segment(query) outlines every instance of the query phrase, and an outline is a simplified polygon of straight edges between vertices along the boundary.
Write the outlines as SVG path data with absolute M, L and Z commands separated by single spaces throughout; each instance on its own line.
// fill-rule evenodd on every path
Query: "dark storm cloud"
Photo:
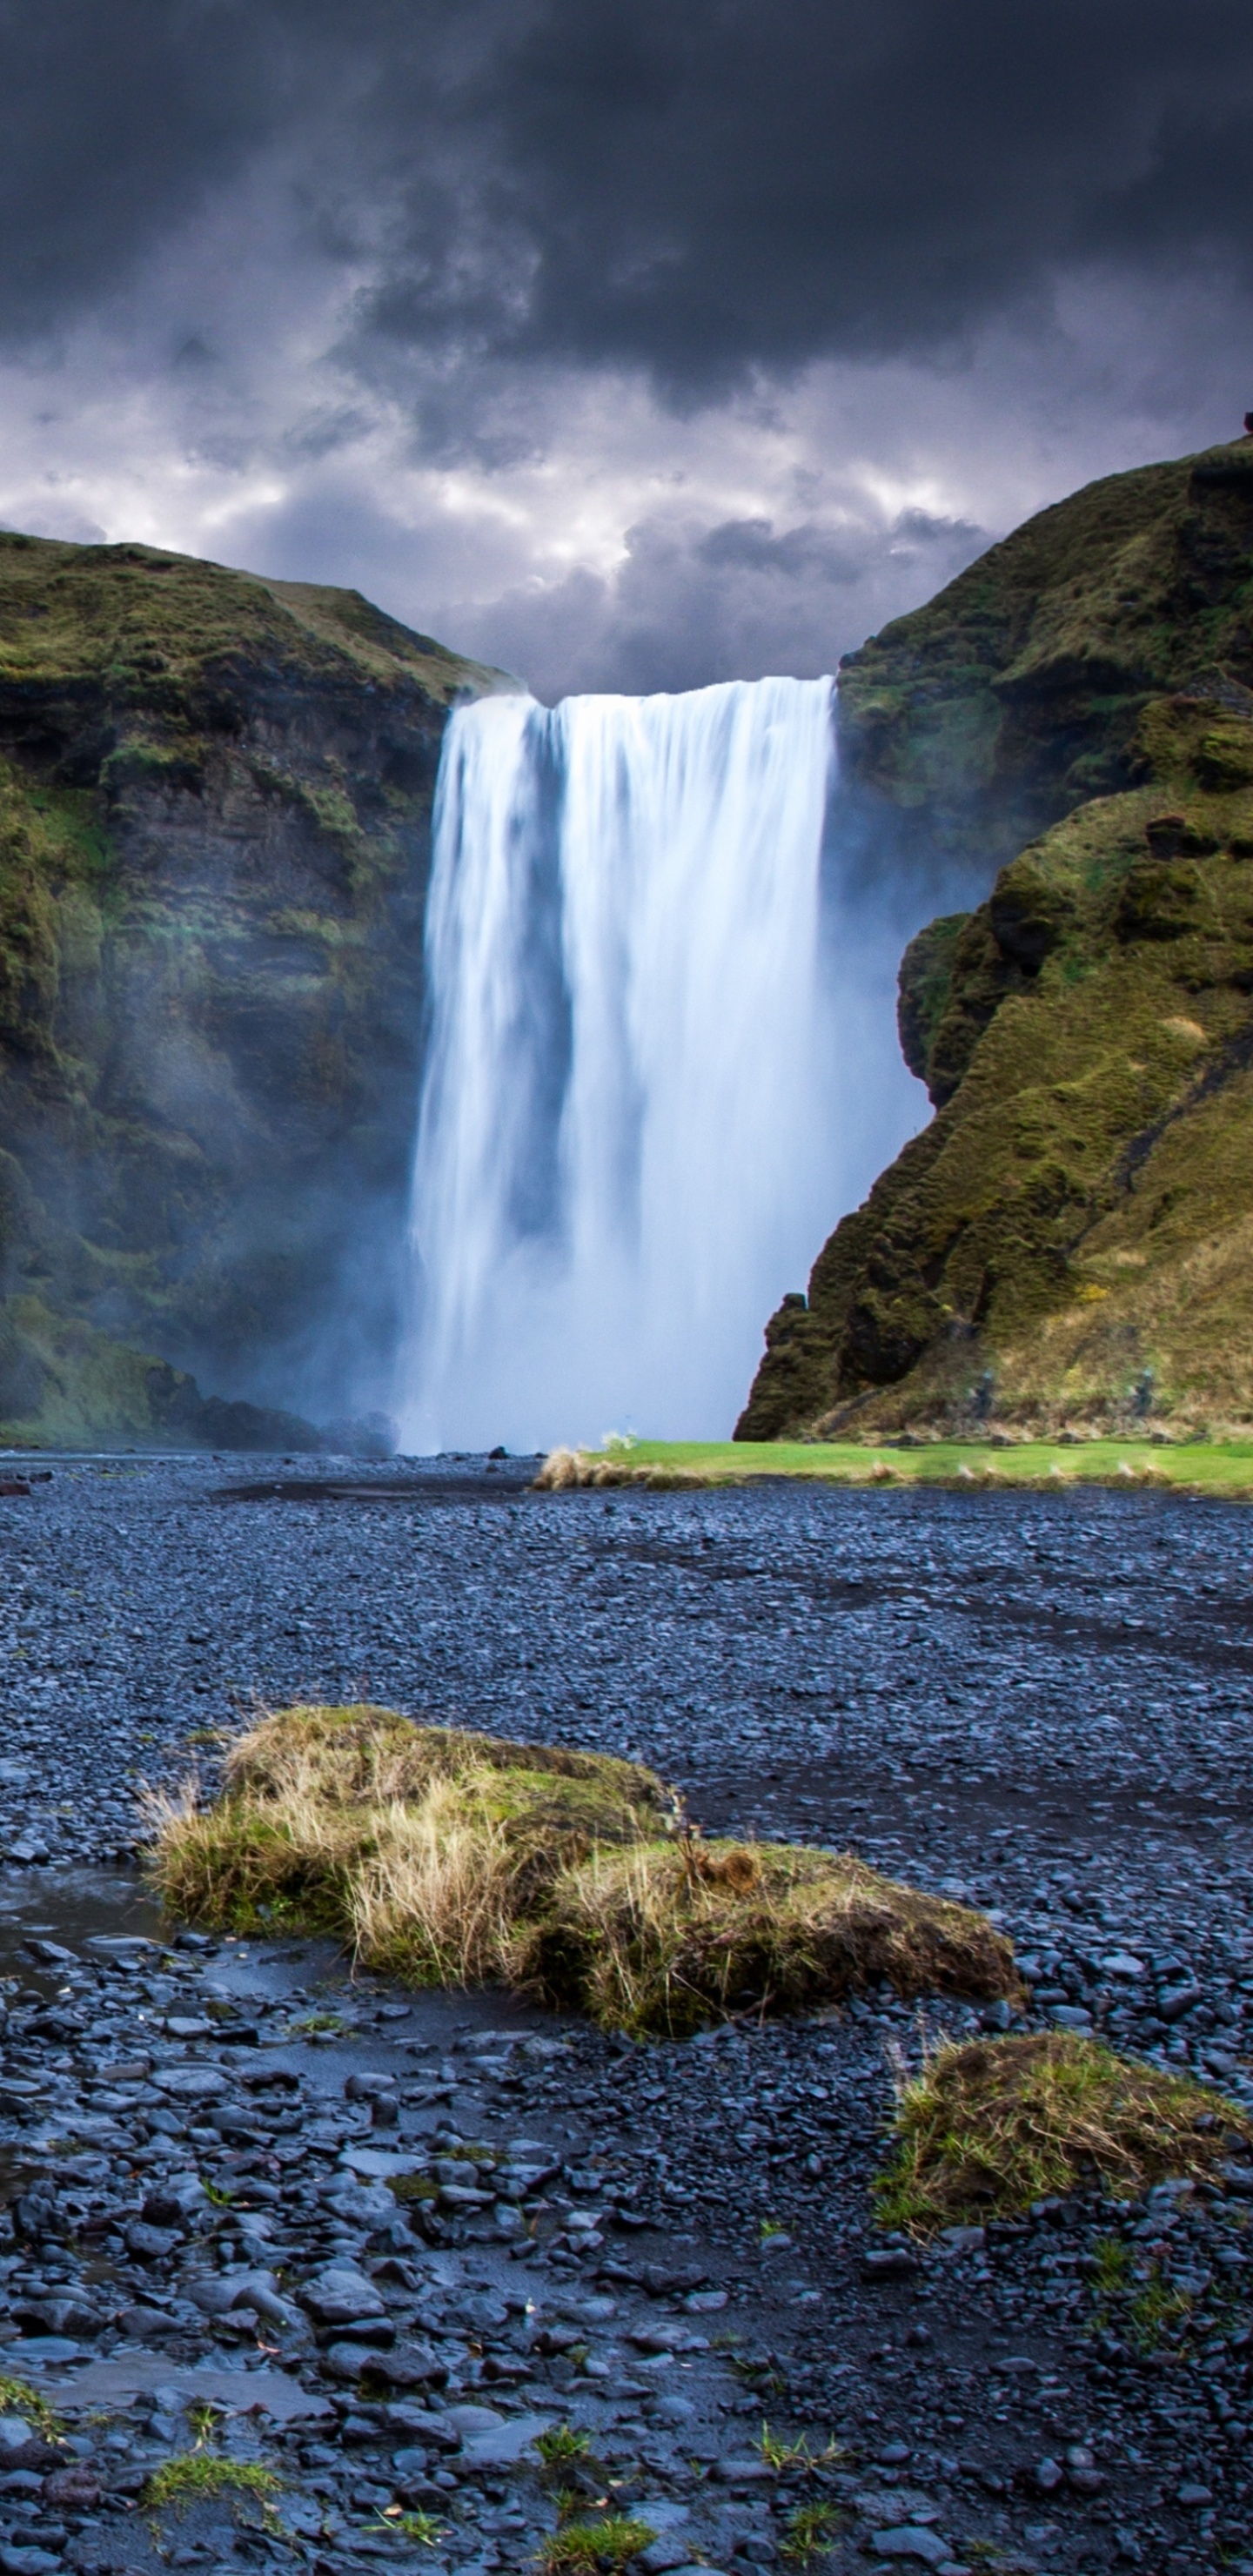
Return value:
M 448 632 L 461 647 L 504 661 L 547 701 L 581 689 L 635 693 L 687 689 L 718 680 L 786 672 L 803 677 L 819 677 L 867 633 L 954 575 L 987 545 L 987 533 L 963 521 L 937 519 L 909 510 L 887 526 L 869 521 L 837 530 L 807 523 L 778 533 L 768 520 L 730 521 L 706 529 L 645 520 L 629 532 L 625 562 L 611 578 L 578 567 L 539 596 L 530 585 L 471 610 L 447 612 Z
M 878 355 L 951 346 L 994 314 L 1044 299 L 1057 272 L 1090 261 L 1218 264 L 1246 274 L 1253 259 L 1253 39 L 1241 0 L 879 0 L 461 0 L 125 0 L 0 0 L 0 323 L 11 333 L 44 329 L 107 289 L 260 161 L 279 165 L 308 240 L 358 284 L 354 355 L 367 372 L 424 358 L 432 434 L 455 446 L 465 364 L 553 359 L 642 366 L 678 400 L 702 399 L 755 370 L 786 370 L 822 354 Z
M 444 103 L 465 161 L 451 181 L 422 174 L 367 318 L 377 334 L 422 344 L 459 333 L 478 348 L 643 364 L 676 394 L 714 391 L 750 368 L 785 369 L 820 354 L 882 355 L 952 342 L 993 314 L 1042 295 L 1059 268 L 1101 257 L 1214 257 L 1246 267 L 1250 254 L 1253 41 L 1244 0 L 1058 0 L 791 0 L 784 9 L 750 0 L 547 0 L 547 6 L 501 9 L 495 48 L 461 67 Z
M 240 169 L 280 119 L 293 94 L 279 28 L 246 0 L 30 0 L 0 0 L 0 324 L 8 334 L 40 333 L 69 318 L 91 297 L 117 285 L 133 265 Z

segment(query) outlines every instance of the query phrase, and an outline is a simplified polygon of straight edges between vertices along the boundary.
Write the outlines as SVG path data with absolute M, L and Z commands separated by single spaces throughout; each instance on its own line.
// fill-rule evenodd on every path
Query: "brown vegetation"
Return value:
M 676 1796 L 647 1768 L 596 1754 L 510 1742 L 456 1728 L 420 1725 L 383 1708 L 310 1706 L 269 1715 L 230 1751 L 221 1797 L 203 1809 L 192 1795 L 158 1807 L 152 1873 L 164 1901 L 176 1914 L 235 1930 L 315 1929 L 335 1934 L 371 1965 L 416 1983 L 469 1984 L 499 1980 L 589 2014 L 605 2027 L 681 2035 L 731 2010 L 790 2011 L 825 2003 L 882 1978 L 903 1995 L 939 1990 L 989 1997 L 1018 1992 L 1011 1948 L 979 1913 L 888 1881 L 851 1856 L 772 1844 L 707 1847 L 682 1818 Z

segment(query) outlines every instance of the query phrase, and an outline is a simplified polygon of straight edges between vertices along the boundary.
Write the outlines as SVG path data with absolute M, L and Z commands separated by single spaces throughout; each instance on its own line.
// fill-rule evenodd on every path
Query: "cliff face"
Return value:
M 923 609 L 894 622 L 840 665 L 839 696 L 842 793 L 872 852 L 989 886 L 998 868 L 1079 802 L 1131 784 L 1131 745 L 1144 704 L 1215 666 L 1253 684 L 1249 543 L 1253 504 L 1253 446 L 1242 443 L 1105 479 L 1038 515 L 978 560 Z
M 0 1432 L 5 1436 L 231 1436 L 175 1372 L 194 1369 L 210 1389 L 339 1416 L 375 1401 L 401 1295 L 401 1239 L 421 1035 L 421 947 L 433 787 L 447 710 L 457 697 L 509 683 L 399 626 L 355 594 L 262 580 L 138 546 L 82 547 L 0 534 Z
M 927 1082 L 938 1113 L 822 1249 L 808 1291 L 780 1307 L 737 1437 L 809 1430 L 876 1436 L 997 1420 L 1044 1429 L 1170 1416 L 1180 1428 L 1253 1421 L 1253 691 L 1253 442 L 1101 484 L 1032 522 L 922 610 L 855 655 L 841 674 L 842 742 L 854 788 L 967 864 L 982 850 L 994 881 L 986 903 L 935 922 L 909 946 L 901 970 L 900 1029 L 907 1062 Z

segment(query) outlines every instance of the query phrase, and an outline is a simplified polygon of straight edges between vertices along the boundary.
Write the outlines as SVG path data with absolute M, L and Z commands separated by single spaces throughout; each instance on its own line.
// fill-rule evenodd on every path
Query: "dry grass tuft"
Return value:
M 173 1911 L 222 1928 L 261 1931 L 300 1926 L 346 1939 L 360 1955 L 416 1982 L 470 1984 L 499 1976 L 511 1926 L 563 1869 L 598 1849 L 661 1834 L 678 1819 L 674 1794 L 648 1769 L 609 1757 L 516 1743 L 458 1729 L 423 1726 L 385 1709 L 311 1705 L 270 1714 L 237 1743 L 228 1759 L 223 1794 L 213 1806 L 153 1801 L 157 1840 L 152 1869 L 162 1900 Z
M 418 1984 L 468 1985 L 504 1980 L 619 2029 L 681 2035 L 731 2010 L 792 2011 L 829 2001 L 881 1978 L 905 1996 L 939 1989 L 983 1997 L 1018 1994 L 1011 1948 L 978 1913 L 888 1881 L 853 1858 L 782 1845 L 706 1845 L 681 1819 L 677 1799 L 651 1770 L 610 1757 L 509 1742 L 459 1729 L 421 1726 L 382 1708 L 302 1706 L 268 1716 L 233 1748 L 221 1797 L 204 1811 L 193 1800 L 155 1805 L 154 1882 L 170 1911 L 225 1929 L 313 1929 L 334 1933 L 371 1966 Z
M 535 1490 L 552 1491 L 612 1487 L 640 1487 L 653 1490 L 672 1490 L 705 1486 L 713 1479 L 699 1471 L 651 1462 L 632 1463 L 629 1452 L 613 1452 L 603 1456 L 562 1447 L 548 1454 L 533 1481 Z
M 553 2004 L 578 2006 L 604 2027 L 681 2036 L 734 2010 L 793 2012 L 839 1998 L 883 1978 L 902 1996 L 938 1990 L 988 1997 L 1017 1993 L 1012 1950 L 980 1914 L 892 1883 L 854 1858 L 784 1845 L 752 1845 L 711 1852 L 655 1842 L 616 1851 L 602 1850 L 559 1876 L 544 1914 L 520 1927 L 510 1955 L 514 1979 Z
M 1041 2198 L 1097 2187 L 1132 2196 L 1168 2175 L 1202 2177 L 1219 2169 L 1225 2158 L 1224 2133 L 1253 2138 L 1253 2122 L 1241 2108 L 1192 2080 L 1119 2055 L 1103 2044 L 1065 2031 L 1011 2036 L 940 2047 L 899 2093 L 895 2123 L 896 2155 L 875 2189 L 880 2221 L 923 2233 L 947 2225 L 1017 2215 Z

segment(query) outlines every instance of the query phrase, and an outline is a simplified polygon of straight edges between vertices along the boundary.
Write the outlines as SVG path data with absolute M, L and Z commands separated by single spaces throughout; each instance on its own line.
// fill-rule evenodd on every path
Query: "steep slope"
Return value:
M 1250 535 L 1253 528 L 1253 443 L 1244 440 L 1194 457 L 1105 478 L 1033 518 L 971 566 L 923 609 L 894 622 L 841 664 L 839 676 L 841 787 L 849 835 L 860 833 L 874 861 L 966 880 L 983 893 L 999 867 L 1078 802 L 1130 785 L 1130 747 L 1144 704 L 1216 666 L 1253 685 L 1253 636 L 1249 617 Z
M 788 1298 L 767 1328 L 767 1350 L 736 1436 L 759 1438 L 806 1430 L 876 1436 L 993 1421 L 1052 1430 L 1156 1417 L 1193 1429 L 1253 1420 L 1253 730 L 1253 442 L 1235 448 L 1098 487 L 1032 523 L 913 620 L 901 621 L 841 674 L 841 704 L 856 777 L 970 856 L 1033 815 L 1061 814 L 999 870 L 987 903 L 933 923 L 902 962 L 900 1024 L 907 1061 L 927 1082 L 939 1112 L 823 1247 L 805 1297 Z M 893 699 L 876 741 L 870 674 Z M 1119 792 L 1082 798 L 1095 768 Z
M 197 1402 L 170 1370 L 193 1368 L 226 1393 L 341 1413 L 367 1403 L 396 1317 L 404 1194 L 420 1042 L 422 929 L 432 793 L 443 726 L 455 698 L 510 683 L 412 633 L 353 593 L 263 580 L 141 546 L 82 547 L 0 533 L 0 1429 L 6 1434 L 155 1436 L 194 1427 Z

